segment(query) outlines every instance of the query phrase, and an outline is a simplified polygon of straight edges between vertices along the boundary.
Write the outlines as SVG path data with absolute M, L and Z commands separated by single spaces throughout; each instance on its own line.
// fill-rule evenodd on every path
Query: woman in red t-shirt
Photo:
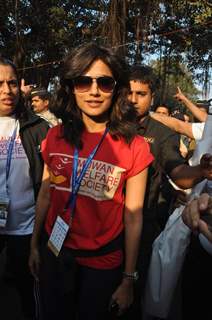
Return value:
M 36 218 L 31 245 L 30 267 L 33 274 L 39 280 L 43 302 L 44 319 L 99 319 L 112 319 L 114 309 L 120 316 L 133 302 L 133 282 L 138 277 L 135 269 L 142 226 L 142 210 L 146 185 L 148 167 L 153 159 L 148 145 L 143 138 L 136 135 L 136 110 L 127 102 L 128 84 L 127 68 L 124 62 L 110 50 L 92 43 L 83 45 L 75 50 L 66 58 L 60 82 L 61 86 L 57 94 L 52 111 L 62 120 L 62 124 L 50 129 L 46 139 L 42 146 L 42 153 L 45 163 L 43 180 L 36 207 Z

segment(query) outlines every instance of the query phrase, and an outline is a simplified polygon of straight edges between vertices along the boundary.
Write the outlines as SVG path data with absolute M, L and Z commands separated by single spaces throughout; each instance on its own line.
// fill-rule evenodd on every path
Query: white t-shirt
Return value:
M 192 123 L 192 132 L 195 140 L 197 141 L 202 139 L 203 132 L 204 130 L 205 122 L 200 122 L 202 123 Z
M 32 181 L 29 174 L 29 163 L 19 135 L 19 122 L 13 117 L 0 117 L 0 193 L 5 195 L 6 189 L 6 165 L 9 142 L 13 134 L 16 124 L 17 128 L 15 142 L 13 147 L 12 156 L 8 180 L 8 185 L 9 207 L 6 226 L 4 228 L 0 228 L 0 234 L 19 235 L 24 235 L 31 234 L 33 229 L 35 212 L 35 202 Z

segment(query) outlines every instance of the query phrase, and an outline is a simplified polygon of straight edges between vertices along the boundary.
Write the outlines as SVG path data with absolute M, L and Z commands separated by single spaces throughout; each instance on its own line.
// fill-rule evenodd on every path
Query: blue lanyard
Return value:
M 16 137 L 17 127 L 17 123 L 16 123 L 13 133 L 10 140 L 9 145 L 7 149 L 7 153 L 6 168 L 6 189 L 8 195 L 8 181 L 10 169 L 12 156 L 13 149 Z
M 108 131 L 108 128 L 106 128 L 104 133 L 99 142 L 92 152 L 90 154 L 86 160 L 78 177 L 77 176 L 77 172 L 79 153 L 77 147 L 76 149 L 75 147 L 73 160 L 72 177 L 72 192 L 67 204 L 66 208 L 68 208 L 70 205 L 71 211 L 71 220 L 72 220 L 74 213 L 74 209 L 75 207 L 77 194 L 80 187 L 81 182 L 88 168 L 96 153 L 103 141 Z

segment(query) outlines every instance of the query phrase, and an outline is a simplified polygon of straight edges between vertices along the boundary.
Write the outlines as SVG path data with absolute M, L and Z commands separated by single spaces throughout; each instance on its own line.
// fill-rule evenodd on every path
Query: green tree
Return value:
M 195 85 L 191 72 L 188 71 L 186 65 L 173 58 L 169 60 L 169 65 L 168 69 L 165 60 L 157 60 L 152 62 L 152 66 L 156 73 L 159 77 L 160 81 L 160 87 L 154 101 L 155 105 L 163 103 L 167 104 L 171 108 L 169 109 L 174 109 L 178 108 L 185 112 L 186 108 L 173 97 L 177 91 L 177 87 L 180 87 L 183 92 L 184 92 L 186 96 L 193 101 L 195 101 L 199 92 Z M 166 80 L 163 84 L 164 78 L 159 76 L 164 74 L 163 69 L 166 68 Z
M 212 7 L 209 1 L 203 0 L 199 1 L 183 0 L 166 0 L 162 1 L 156 0 L 85 0 L 9 0 L 0 2 L 0 53 L 11 58 L 16 62 L 27 82 L 33 82 L 47 86 L 58 74 L 60 64 L 67 52 L 76 45 L 92 40 L 112 47 L 127 58 L 130 63 L 142 63 L 157 55 L 163 63 L 161 63 L 160 76 L 163 80 L 164 90 L 170 78 L 167 74 L 173 59 L 187 65 L 188 70 L 200 80 L 207 91 L 210 78 L 211 64 L 211 19 Z

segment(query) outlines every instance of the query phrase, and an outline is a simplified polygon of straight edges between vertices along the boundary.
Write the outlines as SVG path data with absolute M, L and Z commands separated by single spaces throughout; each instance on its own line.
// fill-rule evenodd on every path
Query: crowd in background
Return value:
M 184 222 L 193 232 L 180 279 L 180 291 L 177 303 L 181 310 L 180 320 L 184 320 L 197 316 L 201 319 L 209 319 L 210 302 L 204 290 L 206 286 L 210 289 L 212 261 L 210 242 L 205 249 L 196 233 L 200 233 L 212 243 L 211 219 L 211 198 L 212 154 L 205 154 L 198 165 L 192 165 L 192 156 L 198 143 L 202 138 L 206 122 L 209 118 L 210 104 L 198 105 L 193 102 L 177 86 L 174 98 L 181 102 L 187 110 L 184 114 L 178 110 L 171 110 L 165 102 L 155 105 L 154 101 L 160 83 L 152 68 L 144 65 L 130 66 L 110 49 L 91 43 L 76 48 L 67 55 L 61 71 L 60 85 L 56 92 L 50 94 L 46 88 L 24 83 L 24 79 L 20 79 L 15 65 L 5 58 L 0 57 L 0 182 L 0 251 L 6 252 L 5 281 L 11 280 L 21 296 L 23 319 L 50 320 L 77 320 L 90 319 L 94 320 L 131 319 L 157 319 L 144 314 L 144 295 L 153 242 L 163 230 L 170 215 L 180 202 L 186 206 L 182 216 Z M 188 202 L 190 189 L 207 178 L 203 196 Z M 206 210 L 209 215 L 208 220 L 203 217 Z M 173 313 L 166 319 L 175 320 Z

